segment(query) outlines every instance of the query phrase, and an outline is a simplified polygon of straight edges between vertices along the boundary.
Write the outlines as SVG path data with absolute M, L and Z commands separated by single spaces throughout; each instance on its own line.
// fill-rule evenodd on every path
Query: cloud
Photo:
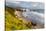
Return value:
M 13 3 L 19 4 L 21 2 L 15 2 Z

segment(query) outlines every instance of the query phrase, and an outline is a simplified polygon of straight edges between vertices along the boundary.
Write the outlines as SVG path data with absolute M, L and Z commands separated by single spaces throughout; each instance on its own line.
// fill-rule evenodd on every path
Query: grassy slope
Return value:
M 6 27 L 6 31 L 14 30 L 18 30 L 27 29 L 31 29 L 31 22 L 29 23 L 25 23 L 28 21 L 24 22 L 23 21 L 23 20 L 18 19 L 20 18 L 15 18 L 17 17 L 13 14 L 14 12 L 13 13 L 14 9 L 7 7 L 6 6 L 6 10 L 5 14 L 6 12 L 5 17 L 6 15 L 5 19 Z

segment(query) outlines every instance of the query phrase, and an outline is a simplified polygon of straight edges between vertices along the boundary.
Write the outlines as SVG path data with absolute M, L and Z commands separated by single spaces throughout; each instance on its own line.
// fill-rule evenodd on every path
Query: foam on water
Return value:
M 26 11 L 28 12 L 24 12 L 22 13 L 24 17 L 27 17 L 27 19 L 32 20 L 33 23 L 44 24 L 44 14 L 42 13 L 40 13 L 32 11 Z

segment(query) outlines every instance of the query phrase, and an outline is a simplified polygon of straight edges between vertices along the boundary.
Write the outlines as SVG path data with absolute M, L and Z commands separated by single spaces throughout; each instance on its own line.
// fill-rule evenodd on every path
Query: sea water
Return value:
M 42 24 L 44 24 L 44 10 L 42 9 L 36 9 L 34 10 L 29 10 L 31 11 L 27 10 L 25 11 L 27 12 L 23 12 L 22 14 L 25 18 L 26 17 L 27 20 L 32 20 L 33 23 Z

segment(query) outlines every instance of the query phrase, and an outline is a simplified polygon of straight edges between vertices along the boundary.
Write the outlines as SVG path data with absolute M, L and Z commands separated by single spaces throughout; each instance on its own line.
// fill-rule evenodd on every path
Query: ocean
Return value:
M 44 24 L 44 10 L 42 9 L 37 9 L 33 10 L 30 10 L 29 12 L 29 10 L 25 12 L 22 13 L 23 16 L 28 20 L 32 20 L 33 23 L 42 24 Z

